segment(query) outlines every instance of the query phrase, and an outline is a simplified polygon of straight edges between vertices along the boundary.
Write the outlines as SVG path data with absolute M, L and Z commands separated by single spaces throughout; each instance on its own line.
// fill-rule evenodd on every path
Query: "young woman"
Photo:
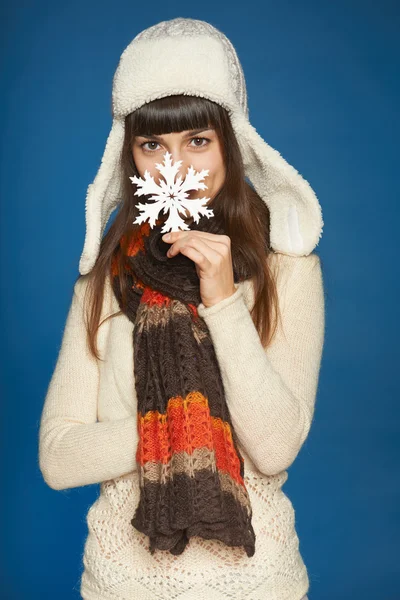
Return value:
M 305 600 L 310 583 L 300 552 L 292 504 L 281 489 L 312 425 L 324 339 L 324 294 L 320 260 L 313 251 L 323 231 L 321 208 L 311 187 L 249 124 L 244 76 L 234 48 L 224 34 L 203 21 L 179 18 L 157 24 L 140 33 L 123 52 L 113 81 L 113 123 L 101 164 L 86 198 L 87 234 L 58 360 L 47 392 L 40 425 L 39 460 L 45 482 L 56 490 L 100 483 L 100 494 L 87 513 L 88 535 L 84 548 L 81 596 L 87 600 L 139 598 Z M 181 213 L 182 227 L 167 237 L 169 213 L 154 213 L 155 200 L 149 192 L 139 197 L 139 177 L 163 185 L 159 167 L 170 153 L 183 180 L 191 166 L 197 172 L 208 170 L 204 189 L 192 189 Z M 107 233 L 103 234 L 111 213 L 118 206 L 117 214 Z M 200 199 L 207 200 L 197 214 Z

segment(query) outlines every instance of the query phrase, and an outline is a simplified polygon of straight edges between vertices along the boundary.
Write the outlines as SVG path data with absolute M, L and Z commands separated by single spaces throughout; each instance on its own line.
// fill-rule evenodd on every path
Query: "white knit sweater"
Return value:
M 148 538 L 129 524 L 140 497 L 135 458 L 138 437 L 136 427 L 136 398 L 133 366 L 132 323 L 123 313 L 101 325 L 98 340 L 102 361 L 98 361 L 89 354 L 83 317 L 83 296 L 88 276 L 81 277 L 76 283 L 57 362 L 48 389 L 41 418 L 39 438 L 39 465 L 46 483 L 55 490 L 100 483 L 100 494 L 87 513 L 88 534 L 84 548 L 81 596 L 88 600 L 148 600 L 152 599 L 207 600 L 300 600 L 310 588 L 307 570 L 300 553 L 292 503 L 281 489 L 288 476 L 286 469 L 293 463 L 308 434 L 313 417 L 324 338 L 325 319 L 323 279 L 318 255 L 295 257 L 275 253 L 270 256 L 271 265 L 278 267 L 278 289 L 283 327 L 279 329 L 272 345 L 264 350 L 249 311 L 255 302 L 250 282 L 236 284 L 236 293 L 211 307 L 199 304 L 198 311 L 209 327 L 220 366 L 228 404 L 245 463 L 245 482 L 253 508 L 253 525 L 256 535 L 256 553 L 250 559 L 240 547 L 231 548 L 218 541 L 193 537 L 182 555 L 174 556 L 168 552 L 157 551 L 152 557 L 148 551 Z M 107 279 L 102 317 L 118 311 L 119 307 Z

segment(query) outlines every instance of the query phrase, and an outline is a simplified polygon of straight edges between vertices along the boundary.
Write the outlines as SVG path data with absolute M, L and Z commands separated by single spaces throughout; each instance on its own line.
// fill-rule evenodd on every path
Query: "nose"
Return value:
M 171 159 L 173 166 L 176 162 L 181 161 L 181 164 L 178 169 L 175 178 L 175 182 L 180 175 L 183 182 L 188 172 L 189 167 L 192 166 L 195 170 L 195 167 L 190 159 L 185 154 L 185 153 L 178 150 L 170 150 L 171 155 Z M 197 197 L 198 192 L 195 190 L 187 190 L 187 197 L 190 199 Z
M 177 173 L 177 177 L 180 176 L 183 180 L 187 173 L 188 169 L 191 165 L 191 163 L 186 157 L 184 153 L 179 150 L 174 150 L 174 149 L 170 151 L 171 155 L 171 160 L 173 165 L 181 160 L 181 164 L 178 169 Z

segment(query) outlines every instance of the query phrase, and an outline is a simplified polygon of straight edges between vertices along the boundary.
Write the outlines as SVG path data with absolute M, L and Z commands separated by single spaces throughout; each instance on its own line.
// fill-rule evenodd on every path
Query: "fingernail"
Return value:
M 167 241 L 171 239 L 171 235 L 169 234 L 164 234 L 162 237 L 163 240 L 167 240 Z

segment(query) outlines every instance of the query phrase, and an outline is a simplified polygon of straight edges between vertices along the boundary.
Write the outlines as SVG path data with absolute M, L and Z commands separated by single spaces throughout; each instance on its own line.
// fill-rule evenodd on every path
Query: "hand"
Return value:
M 163 242 L 172 244 L 167 253 L 167 257 L 172 257 L 180 252 L 195 262 L 196 271 L 200 280 L 200 293 L 202 301 L 205 307 L 209 307 L 232 295 L 235 291 L 231 251 L 231 241 L 228 235 L 221 235 L 195 230 L 179 231 L 171 232 L 162 236 Z

